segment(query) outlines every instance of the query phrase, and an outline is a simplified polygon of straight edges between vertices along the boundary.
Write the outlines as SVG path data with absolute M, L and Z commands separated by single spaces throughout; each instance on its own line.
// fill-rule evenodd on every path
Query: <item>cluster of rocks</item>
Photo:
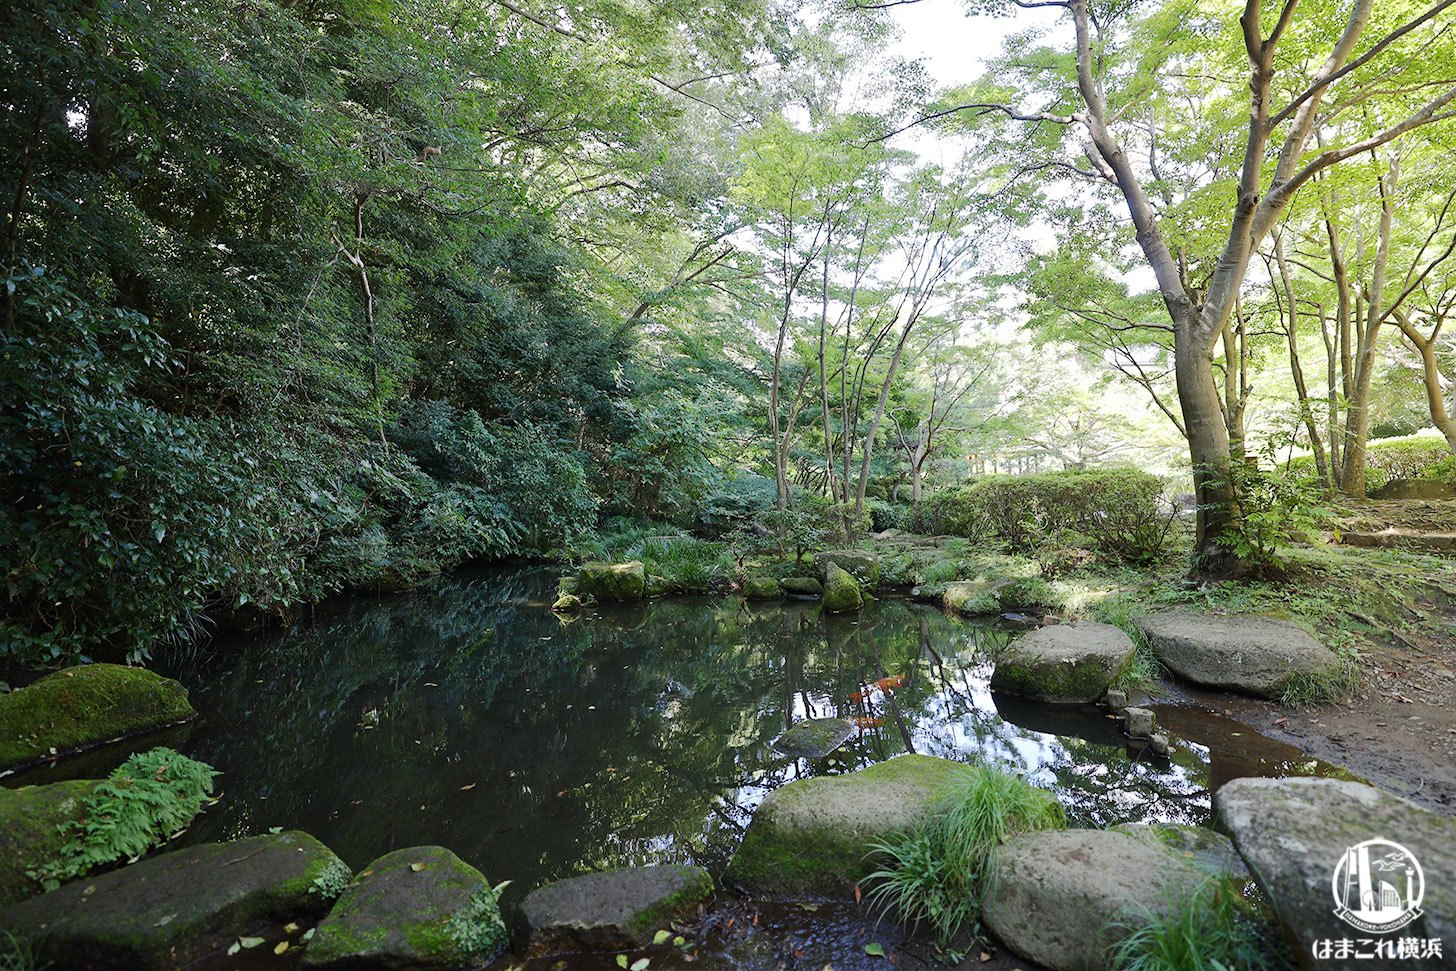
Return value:
M 1112 948 L 1135 926 L 1188 905 L 1214 879 L 1256 884 L 1270 905 L 1292 950 L 1309 967 L 1315 940 L 1352 936 L 1333 914 L 1331 874 L 1347 848 L 1370 838 L 1397 839 L 1421 860 L 1428 873 L 1452 872 L 1456 864 L 1456 822 L 1369 786 L 1329 778 L 1237 779 L 1215 795 L 1217 831 L 1202 827 L 1166 824 L 1117 826 L 1110 829 L 1045 830 L 1013 836 L 994 852 L 994 890 L 985 894 L 981 922 L 1007 949 L 1051 971 L 1090 971 L 1110 967 Z M 920 755 L 904 755 L 853 773 L 795 781 L 770 793 L 756 812 L 724 879 L 755 896 L 783 901 L 847 898 L 882 864 L 873 847 L 911 833 L 935 808 L 941 787 L 961 763 Z M 1420 937 L 1456 936 L 1456 888 L 1428 881 Z M 1355 967 L 1354 958 L 1346 963 L 1323 961 L 1319 967 Z

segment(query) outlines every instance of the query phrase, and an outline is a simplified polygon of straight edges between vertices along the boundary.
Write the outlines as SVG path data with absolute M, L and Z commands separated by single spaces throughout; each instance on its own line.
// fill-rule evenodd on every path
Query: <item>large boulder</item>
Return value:
M 1098 700 L 1132 661 L 1135 651 L 1133 641 L 1118 627 L 1094 622 L 1074 622 L 1035 629 L 1014 641 L 997 657 L 991 681 L 991 689 L 1052 702 L 1083 703 Z
M 1337 917 L 1336 873 L 1350 850 L 1369 840 L 1390 841 L 1410 851 L 1424 874 L 1423 917 L 1393 935 L 1397 937 L 1443 938 L 1448 949 L 1456 938 L 1456 819 L 1432 813 L 1398 797 L 1364 784 L 1324 778 L 1303 777 L 1282 779 L 1240 778 L 1227 783 L 1214 794 L 1215 824 L 1228 833 L 1293 941 L 1293 950 L 1305 968 L 1341 969 L 1387 965 L 1369 958 L 1314 957 L 1315 941 L 1376 937 Z M 1365 851 L 1372 863 L 1391 859 L 1394 888 L 1404 903 L 1406 862 L 1391 847 L 1378 845 Z M 1353 879 L 1351 905 L 1358 905 L 1360 882 Z
M 1333 676 L 1339 671 L 1340 658 L 1301 628 L 1291 623 L 1257 615 L 1217 615 L 1178 611 L 1147 615 L 1135 621 L 1160 662 L 1172 672 L 1195 684 L 1233 690 L 1261 697 L 1277 698 L 1293 676 Z
M 815 777 L 790 783 L 772 791 L 758 808 L 726 872 L 727 879 L 757 895 L 785 899 L 846 897 L 856 885 L 878 867 L 868 856 L 873 843 L 908 834 L 926 817 L 939 795 L 939 790 L 961 766 L 960 762 L 909 753 L 845 775 Z
M 783 594 L 783 589 L 778 580 L 772 577 L 750 577 L 744 581 L 743 594 L 746 599 L 763 601 L 780 599 Z
M 485 967 L 507 944 L 507 934 L 493 889 L 483 875 L 447 849 L 434 845 L 397 850 L 372 862 L 355 876 L 326 918 L 318 925 L 303 957 L 304 968 L 344 969 L 362 967 L 416 971 L 449 971 Z
M 603 602 L 626 602 L 642 600 L 646 593 L 646 575 L 642 561 L 634 561 L 618 564 L 589 562 L 582 565 L 578 573 L 576 593 L 580 596 L 589 596 Z
M 1050 971 L 1092 971 L 1108 967 L 1107 953 L 1120 937 L 1114 922 L 1128 913 L 1168 914 L 1191 895 L 1206 878 L 1203 871 L 1159 843 L 1108 830 L 1047 830 L 1012 837 L 995 854 L 994 884 L 985 897 L 982 916 L 986 926 L 1010 949 Z
M 81 816 L 83 802 L 97 784 L 96 780 L 70 780 L 50 784 L 12 789 L 0 788 L 0 907 L 41 892 L 40 884 L 26 874 L 43 862 L 57 857 L 62 846 L 70 837 L 61 833 L 59 826 Z
M 794 725 L 772 744 L 776 751 L 794 758 L 822 758 L 840 747 L 854 733 L 854 726 L 844 719 L 831 717 L 804 720 Z
M 971 615 L 998 614 L 1002 609 L 999 593 L 1012 581 L 1003 578 L 994 580 L 979 579 L 973 580 L 951 581 L 940 586 L 942 603 L 945 608 L 962 614 Z
M 54 755 L 77 751 L 185 721 L 196 716 L 184 688 L 178 682 L 144 669 L 110 664 L 88 664 L 57 671 L 24 688 L 0 695 L 0 771 L 35 763 Z
M 881 573 L 881 565 L 879 557 L 874 553 L 862 550 L 830 550 L 813 553 L 812 563 L 821 581 L 827 582 L 828 567 L 833 564 L 848 573 L 863 587 L 872 591 L 878 586 Z
M 205 844 L 152 857 L 131 866 L 75 882 L 0 912 L 0 928 L 30 941 L 40 962 L 71 969 L 133 971 L 178 968 L 220 949 L 236 937 L 288 922 L 311 923 L 324 915 L 347 884 L 351 871 L 334 853 L 306 833 L 294 831 L 224 843 Z
M 1190 863 L 1211 877 L 1233 880 L 1241 883 L 1251 879 L 1249 870 L 1228 837 L 1211 829 L 1197 826 L 1166 823 L 1148 824 L 1123 824 L 1111 827 L 1115 831 L 1168 850 L 1187 859 Z
M 824 611 L 831 613 L 846 613 L 859 611 L 863 605 L 863 595 L 859 582 L 848 572 L 832 562 L 827 565 L 821 604 Z
M 645 945 L 677 915 L 709 898 L 714 890 L 711 878 L 704 869 L 686 864 L 616 869 L 555 882 L 533 890 L 522 902 L 522 911 L 528 926 L 528 955 L 623 950 Z

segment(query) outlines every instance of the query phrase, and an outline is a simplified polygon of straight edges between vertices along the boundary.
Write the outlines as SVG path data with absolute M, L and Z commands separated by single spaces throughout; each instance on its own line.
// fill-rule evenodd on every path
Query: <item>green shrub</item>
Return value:
M 1132 468 L 1104 468 L 1017 476 L 989 476 L 961 488 L 932 496 L 925 504 L 924 515 L 933 531 L 976 538 L 997 538 L 1018 549 L 1031 548 L 1066 530 L 1091 536 L 1100 554 L 1141 563 L 1162 558 L 1176 514 L 1162 496 L 1162 483 L 1157 477 Z
M 1322 505 L 1320 493 L 1314 486 L 1261 468 L 1256 459 L 1232 462 L 1231 468 L 1238 513 L 1216 540 L 1232 552 L 1243 565 L 1255 574 L 1281 571 L 1284 566 L 1283 550 L 1290 544 L 1309 541 L 1330 518 L 1333 512 Z
M 161 747 L 131 756 L 85 798 L 79 817 L 61 824 L 61 833 L 72 837 L 61 847 L 59 859 L 42 862 L 29 874 L 48 890 L 101 866 L 138 857 L 187 826 L 211 797 L 216 772 L 210 765 L 185 757 L 169 748 Z
M 1442 437 L 1428 435 L 1413 435 L 1397 438 L 1373 440 L 1367 443 L 1366 468 L 1366 494 L 1378 489 L 1392 479 L 1436 479 L 1456 484 L 1456 457 Z M 1281 464 L 1280 468 L 1303 483 L 1315 483 L 1318 475 L 1312 455 L 1301 455 Z
M 1278 925 L 1261 909 L 1243 897 L 1237 884 L 1227 880 L 1206 882 L 1166 916 L 1136 910 L 1123 915 L 1112 926 L 1123 935 L 1113 951 L 1110 964 L 1114 971 L 1292 971 L 1294 966 L 1281 942 Z
M 946 947 L 961 928 L 973 922 L 994 879 L 994 850 L 1013 834 L 1066 826 L 1064 811 L 1053 795 L 1032 785 L 1018 775 L 983 766 L 963 766 L 953 775 L 924 823 L 907 836 L 875 844 L 873 850 L 885 854 L 886 864 L 869 876 L 871 901 L 894 909 L 902 920 L 914 924 L 925 922 L 934 930 L 939 946 Z

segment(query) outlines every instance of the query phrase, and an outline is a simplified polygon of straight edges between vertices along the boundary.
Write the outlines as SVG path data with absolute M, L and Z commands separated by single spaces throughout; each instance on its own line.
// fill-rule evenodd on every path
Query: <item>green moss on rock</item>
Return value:
M 818 579 L 811 577 L 789 577 L 782 580 L 781 585 L 786 593 L 796 596 L 817 597 L 823 594 L 823 585 Z
M 759 807 L 727 869 L 726 879 L 756 894 L 783 899 L 817 899 L 849 896 L 858 882 L 878 866 L 871 854 L 871 844 L 909 834 L 931 811 L 942 789 L 962 763 L 917 754 L 903 755 L 846 775 L 817 777 L 794 782 L 774 790 Z
M 578 595 L 591 597 L 604 602 L 626 602 L 642 600 L 646 593 L 646 574 L 642 561 L 634 561 L 618 564 L 591 562 L 582 565 L 578 574 Z
M 783 595 L 783 590 L 778 580 L 772 577 L 750 577 L 744 581 L 743 594 L 746 599 L 753 600 L 771 600 L 778 599 Z
M 711 897 L 714 888 L 710 875 L 700 867 L 683 865 L 620 868 L 557 881 L 531 891 L 521 904 L 528 931 L 528 956 L 560 953 L 623 950 L 648 944 L 654 934 L 687 909 Z
M 184 688 L 177 682 L 144 669 L 107 664 L 90 664 L 55 672 L 27 687 L 0 696 L 0 771 L 40 761 L 51 755 L 75 751 L 178 723 L 196 716 Z
M 443 846 L 419 846 L 396 851 L 378 859 L 360 871 L 319 926 L 304 955 L 303 966 L 310 968 L 382 967 L 411 968 L 417 971 L 482 968 L 504 948 L 507 934 L 498 905 L 500 887 L 492 888 L 483 875 Z
M 860 585 L 853 576 L 833 562 L 826 565 L 826 575 L 822 600 L 822 607 L 826 612 L 833 613 L 856 612 L 862 608 L 864 600 Z
M 813 553 L 813 565 L 821 580 L 827 585 L 828 567 L 833 564 L 848 573 L 864 588 L 871 590 L 877 588 L 881 575 L 881 565 L 879 557 L 874 553 L 862 550 L 830 550 Z
M 60 829 L 61 825 L 79 818 L 85 800 L 97 784 L 97 780 L 71 780 L 51 784 L 10 789 L 0 788 L 0 907 L 41 892 L 40 882 L 27 876 L 27 870 L 34 869 L 39 862 L 55 858 L 68 838 Z

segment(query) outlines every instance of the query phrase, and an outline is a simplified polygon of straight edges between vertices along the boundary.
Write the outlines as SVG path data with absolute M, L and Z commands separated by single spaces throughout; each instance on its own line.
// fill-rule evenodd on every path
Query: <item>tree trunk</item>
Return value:
M 1217 542 L 1232 520 L 1235 500 L 1232 476 L 1230 445 L 1212 365 L 1212 346 L 1197 339 L 1193 331 L 1199 321 L 1199 314 L 1193 307 L 1184 307 L 1176 314 L 1175 373 L 1179 400 L 1188 438 L 1197 506 L 1197 542 L 1195 553 L 1203 569 L 1216 573 L 1218 565 L 1227 561 L 1229 552 Z

